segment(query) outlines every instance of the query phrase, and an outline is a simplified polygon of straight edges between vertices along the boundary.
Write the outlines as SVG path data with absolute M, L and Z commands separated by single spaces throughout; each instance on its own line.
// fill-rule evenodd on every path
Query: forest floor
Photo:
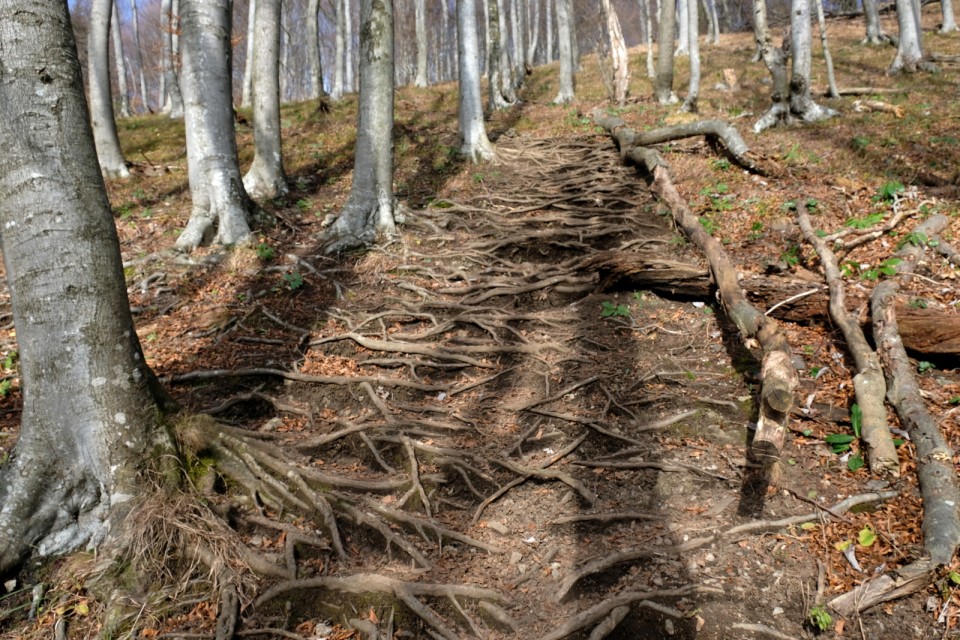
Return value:
M 829 322 L 795 317 L 782 321 L 802 383 L 778 483 L 758 484 L 746 452 L 757 415 L 758 355 L 747 350 L 713 295 L 691 296 L 609 288 L 590 265 L 590 259 L 612 248 L 706 270 L 704 258 L 680 235 L 637 171 L 622 165 L 613 141 L 588 117 L 593 108 L 610 106 L 595 57 L 586 57 L 572 108 L 549 105 L 556 88 L 556 66 L 535 69 L 518 105 L 490 120 L 500 161 L 483 166 L 463 165 L 457 157 L 455 85 L 397 92 L 397 189 L 407 217 L 398 240 L 336 259 L 322 255 L 323 220 L 340 208 L 349 190 L 355 102 L 351 96 L 324 113 L 309 103 L 284 108 L 285 146 L 292 194 L 262 206 L 279 220 L 250 247 L 177 256 L 168 251 L 190 211 L 182 124 L 154 117 L 121 121 L 121 136 L 136 177 L 110 186 L 138 333 L 150 364 L 187 411 L 206 413 L 288 453 L 287 462 L 323 478 L 343 538 L 340 554 L 319 515 L 279 508 L 268 480 L 250 496 L 217 482 L 207 487 L 207 500 L 230 519 L 246 545 L 314 583 L 266 577 L 241 594 L 243 637 L 360 638 L 359 626 L 386 637 L 587 638 L 598 624 L 623 616 L 608 638 L 801 638 L 816 635 L 809 619 L 819 603 L 915 558 L 922 548 L 921 509 L 911 442 L 900 445 L 901 479 L 879 479 L 833 451 L 823 438 L 851 432 L 852 366 L 841 336 Z M 890 257 L 922 218 L 937 212 L 949 217 L 948 242 L 960 240 L 960 136 L 957 65 L 945 62 L 940 75 L 885 76 L 894 49 L 860 46 L 861 23 L 831 21 L 831 45 L 840 87 L 876 87 L 870 95 L 821 101 L 842 113 L 834 120 L 752 134 L 749 129 L 768 104 L 769 86 L 748 34 L 723 35 L 719 47 L 705 46 L 701 116 L 733 122 L 771 173 L 763 177 L 746 172 L 698 138 L 659 146 L 681 194 L 745 275 L 785 277 L 823 294 L 817 256 L 802 240 L 791 203 L 814 200 L 814 223 L 826 232 L 847 228 L 858 237 L 902 213 L 900 224 L 845 252 L 849 295 L 865 299 Z M 84 588 L 82 563 L 65 560 L 48 572 L 28 571 L 0 603 L 5 637 L 50 637 L 57 618 L 69 620 L 69 638 L 95 634 L 103 604 Z M 960 636 L 958 586 L 945 577 L 931 589 L 845 620 L 835 614 L 824 635 L 882 640 Z M 212 638 L 217 601 L 197 583 L 186 583 L 174 602 L 131 619 L 135 637 Z M 960 358 L 952 354 L 914 354 L 928 408 L 955 449 L 960 445 Z M 903 295 L 912 307 L 958 314 L 957 268 L 930 251 Z M 690 119 L 652 101 L 641 50 L 632 52 L 633 100 L 611 111 L 639 130 Z M 3 399 L 0 445 L 9 452 L 17 432 L 20 400 L 13 329 L 7 328 L 3 353 L 10 380 Z M 928 6 L 925 48 L 940 54 L 960 54 L 960 35 L 934 32 L 936 6 Z M 897 495 L 835 517 L 825 509 L 849 497 L 889 489 Z M 44 577 L 49 588 L 36 620 L 24 620 L 33 582 Z M 856 111 L 855 100 L 884 101 L 894 112 Z M 739 88 L 718 87 L 724 68 L 736 69 Z M 243 158 L 251 158 L 249 126 L 239 130 Z M 852 541 L 860 571 L 837 549 Z M 675 87 L 683 94 L 687 68 L 681 60 Z M 381 589 L 383 593 L 348 596 L 350 588 Z M 267 601 L 253 601 L 275 583 L 281 585 Z M 817 66 L 813 85 L 825 89 L 825 73 Z M 147 603 L 152 584 L 130 598 Z M 788 527 L 776 521 L 804 514 Z

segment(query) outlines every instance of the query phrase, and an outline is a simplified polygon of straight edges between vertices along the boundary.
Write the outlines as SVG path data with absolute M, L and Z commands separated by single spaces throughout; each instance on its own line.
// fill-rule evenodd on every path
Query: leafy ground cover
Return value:
M 632 102 L 610 109 L 596 59 L 584 58 L 575 106 L 554 106 L 556 67 L 534 69 L 520 103 L 488 123 L 501 157 L 494 165 L 464 165 L 457 157 L 455 85 L 397 92 L 396 190 L 408 216 L 399 239 L 362 254 L 328 258 L 321 252 L 324 223 L 344 202 L 351 178 L 355 101 L 350 97 L 324 112 L 314 104 L 287 105 L 282 112 L 291 195 L 261 205 L 278 219 L 249 247 L 177 256 L 167 252 L 189 212 L 182 124 L 155 117 L 123 120 L 120 133 L 135 179 L 109 185 L 139 334 L 150 363 L 180 403 L 289 452 L 277 486 L 261 457 L 256 487 L 243 473 L 195 476 L 212 512 L 227 515 L 244 546 L 281 567 L 280 575 L 251 580 L 240 593 L 246 637 L 351 638 L 376 631 L 386 637 L 586 637 L 603 622 L 622 619 L 609 638 L 805 637 L 824 631 L 837 637 L 916 638 L 949 636 L 956 628 L 958 574 L 947 570 L 933 588 L 846 621 L 822 605 L 880 571 L 910 562 L 922 545 L 912 442 L 900 443 L 901 479 L 874 479 L 859 463 L 850 361 L 839 333 L 827 322 L 794 317 L 783 324 L 803 380 L 778 484 L 758 487 L 746 451 L 756 411 L 757 364 L 712 296 L 605 288 L 590 261 L 607 250 L 632 251 L 704 270 L 703 257 L 673 228 L 669 216 L 588 115 L 601 106 L 641 131 L 690 118 L 652 103 L 640 51 L 634 51 Z M 748 174 L 698 138 L 660 145 L 677 185 L 707 230 L 721 240 L 745 279 L 773 274 L 821 287 L 818 261 L 796 225 L 796 202 L 808 203 L 817 229 L 862 234 L 900 215 L 899 225 L 843 252 L 841 263 L 851 297 L 860 301 L 887 272 L 898 245 L 925 242 L 912 228 L 935 212 L 950 219 L 943 239 L 955 243 L 960 229 L 956 67 L 946 62 L 941 75 L 884 76 L 893 49 L 863 47 L 859 21 L 831 21 L 830 34 L 840 87 L 875 87 L 875 93 L 824 101 L 843 115 L 827 122 L 750 134 L 750 125 L 767 108 L 769 89 L 748 35 L 729 35 L 705 51 L 701 116 L 734 122 L 769 174 Z M 46 569 L 25 571 L 0 607 L 9 636 L 49 637 L 57 620 L 68 620 L 71 638 L 96 633 L 107 603 L 84 584 L 90 560 L 81 554 Z M 174 588 L 150 577 L 131 592 L 132 612 L 122 625 L 137 637 L 212 637 L 217 605 L 205 581 L 187 581 Z M 955 356 L 920 355 L 915 363 L 925 398 L 955 450 L 960 438 L 960 374 Z M 906 290 L 910 306 L 957 313 L 956 268 L 932 250 Z M 2 445 L 7 452 L 15 441 L 20 401 L 13 329 L 5 328 Z M 309 490 L 329 503 L 340 541 L 319 509 L 297 512 L 282 495 L 299 490 L 293 478 L 324 478 Z M 940 54 L 958 53 L 957 35 L 938 35 L 928 6 L 926 47 Z M 48 585 L 34 620 L 25 619 L 38 580 Z M 835 508 L 848 498 L 886 491 L 893 496 Z M 857 101 L 883 101 L 892 111 L 856 111 Z M 740 77 L 733 91 L 717 86 L 728 67 Z M 240 124 L 241 151 L 249 162 L 251 130 Z M 818 66 L 813 85 L 825 89 L 825 74 Z M 198 461 L 215 464 L 213 452 L 198 451 Z M 348 594 L 358 582 L 368 591 L 362 598 Z M 677 87 L 686 81 L 681 59 Z

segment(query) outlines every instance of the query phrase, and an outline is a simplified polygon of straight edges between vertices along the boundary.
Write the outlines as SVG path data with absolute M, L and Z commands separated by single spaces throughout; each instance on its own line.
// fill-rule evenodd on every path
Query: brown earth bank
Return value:
M 595 58 L 584 58 L 575 107 L 552 106 L 556 67 L 536 69 L 519 104 L 490 120 L 500 159 L 489 165 L 467 166 L 457 160 L 455 85 L 398 92 L 396 191 L 407 216 L 400 237 L 363 253 L 330 258 L 321 252 L 325 217 L 339 209 L 349 188 L 355 104 L 350 97 L 325 113 L 308 104 L 285 107 L 284 122 L 292 196 L 262 205 L 278 219 L 250 247 L 176 255 L 168 252 L 189 211 L 181 124 L 154 117 L 121 121 L 121 134 L 136 177 L 110 186 L 138 332 L 151 365 L 185 409 L 216 418 L 181 428 L 196 435 L 188 496 L 143 504 L 139 515 L 146 538 L 159 520 L 174 530 L 222 540 L 223 561 L 241 572 L 239 636 L 259 638 L 563 638 L 796 638 L 821 635 L 881 639 L 952 637 L 959 610 L 957 565 L 945 567 L 929 587 L 847 619 L 824 607 L 833 597 L 923 555 L 922 512 L 913 442 L 899 443 L 900 478 L 874 478 L 824 440 L 852 433 L 853 366 L 841 335 L 827 318 L 821 265 L 796 223 L 796 202 L 807 202 L 817 229 L 834 233 L 852 310 L 867 320 L 866 300 L 920 220 L 938 212 L 949 219 L 941 244 L 958 243 L 956 67 L 947 62 L 939 75 L 885 77 L 893 49 L 863 48 L 859 22 L 844 20 L 829 23 L 840 86 L 876 88 L 871 98 L 902 108 L 899 113 L 854 110 L 859 96 L 825 101 L 842 112 L 837 119 L 752 135 L 748 129 L 770 100 L 763 67 L 747 64 L 754 48 L 749 34 L 724 35 L 719 47 L 705 49 L 702 117 L 727 120 L 739 128 L 766 175 L 745 171 L 700 137 L 658 145 L 681 195 L 731 258 L 754 304 L 780 319 L 800 381 L 781 463 L 772 482 L 748 455 L 759 412 L 760 354 L 742 341 L 707 280 L 708 264 L 635 169 L 624 166 L 612 139 L 589 118 L 594 106 L 609 107 Z M 24 570 L 0 605 L 5 637 L 51 637 L 59 620 L 69 637 L 90 637 L 108 628 L 107 597 L 86 582 L 93 559 L 80 555 Z M 219 596 L 194 558 L 160 557 L 151 574 L 129 581 L 115 623 L 121 637 L 214 638 Z M 912 280 L 904 282 L 899 310 L 934 320 L 938 345 L 957 338 L 957 267 L 930 245 Z M 926 406 L 955 450 L 960 435 L 958 350 L 924 348 L 915 363 Z M 654 103 L 636 50 L 631 102 L 608 111 L 639 131 L 691 118 Z M 0 444 L 7 453 L 15 441 L 20 404 L 13 328 L 5 328 L 6 388 Z M 933 32 L 936 7 L 927 7 L 926 46 L 939 54 L 957 53 L 957 35 Z M 614 254 L 642 263 L 630 281 L 598 266 Z M 734 92 L 715 85 L 730 67 L 741 77 Z M 250 131 L 241 127 L 241 143 L 249 161 Z M 911 339 L 932 341 L 923 327 Z M 677 88 L 687 80 L 680 60 Z

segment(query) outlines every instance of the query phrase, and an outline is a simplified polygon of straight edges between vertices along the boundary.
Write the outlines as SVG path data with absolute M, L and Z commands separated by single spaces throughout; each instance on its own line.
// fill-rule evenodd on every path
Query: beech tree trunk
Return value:
M 243 180 L 244 187 L 250 195 L 256 198 L 271 199 L 286 194 L 288 190 L 286 177 L 282 162 L 279 73 L 280 22 L 281 16 L 281 0 L 257 0 L 255 23 L 253 81 L 253 117 L 255 152 L 254 160 Z
M 532 12 L 529 17 L 528 24 L 529 29 L 527 53 L 526 54 L 526 64 L 532 68 L 535 63 L 536 52 L 539 42 L 541 15 L 540 9 L 541 5 L 541 0 L 533 0 L 532 5 Z
M 88 78 L 91 122 L 100 166 L 104 176 L 110 178 L 128 178 L 129 174 L 119 143 L 111 94 L 108 49 L 113 0 L 92 0 L 90 12 L 90 25 L 88 37 Z
M 492 159 L 494 152 L 487 135 L 483 118 L 479 64 L 479 49 L 477 29 L 475 0 L 458 0 L 456 5 L 457 21 L 459 78 L 458 84 L 459 96 L 459 129 L 461 140 L 461 153 L 475 163 Z
M 116 71 L 119 102 L 120 117 L 127 118 L 131 116 L 129 96 L 129 89 L 127 81 L 125 58 L 122 41 L 121 24 L 116 0 L 113 1 L 111 12 L 111 27 L 110 32 L 114 55 L 114 60 Z
M 919 19 L 916 6 L 912 0 L 896 0 L 898 26 L 899 30 L 899 37 L 897 53 L 889 68 L 887 73 L 907 72 L 912 73 L 920 69 L 920 65 L 923 57 Z
M 175 245 L 179 251 L 192 251 L 202 243 L 209 241 L 230 245 L 246 242 L 250 237 L 249 217 L 254 207 L 243 186 L 240 173 L 235 135 L 230 68 L 230 0 L 184 0 L 182 10 L 183 48 L 183 63 L 182 86 L 185 104 L 185 121 L 189 177 L 192 203 L 191 217 Z
M 428 85 L 427 72 L 428 61 L 427 52 L 427 42 L 426 11 L 425 0 L 414 0 L 415 14 L 415 28 L 417 55 L 417 60 L 416 75 L 414 83 L 416 87 L 425 87 Z
M 553 62 L 554 36 L 553 22 L 554 23 L 552 10 L 554 5 L 554 0 L 544 0 L 545 6 L 545 53 L 544 58 L 546 64 Z
M 676 12 L 677 32 L 677 43 L 674 56 L 684 56 L 689 54 L 689 40 L 691 36 L 689 29 L 689 12 L 690 0 L 678 0 Z
M 342 211 L 327 233 L 329 243 L 326 248 L 327 254 L 372 244 L 380 233 L 390 236 L 396 234 L 392 191 L 393 168 L 394 72 L 393 0 L 361 0 L 360 45 L 360 92 L 353 180 L 351 191 Z
M 142 50 L 139 28 L 139 20 L 137 0 L 131 0 L 132 18 L 132 24 L 134 39 L 134 44 L 138 71 L 139 89 L 142 102 L 142 109 L 147 112 L 152 112 L 150 107 L 144 70 Z
M 173 453 L 172 443 L 157 421 L 157 406 L 146 384 L 150 377 L 137 340 L 129 310 L 118 240 L 95 152 L 67 4 L 59 0 L 0 0 L 0 42 L 4 42 L 0 79 L 0 220 L 2 247 L 20 355 L 23 404 L 20 435 L 9 461 L 0 470 L 0 574 L 11 575 L 31 552 L 41 556 L 66 553 L 85 546 L 96 547 L 108 534 L 118 532 L 126 510 L 142 488 L 142 471 L 151 452 Z
M 343 97 L 344 91 L 344 87 L 346 60 L 346 41 L 345 37 L 346 23 L 344 0 L 334 0 L 336 13 L 335 45 L 334 62 L 334 74 L 332 90 L 330 95 L 333 100 L 339 100 Z
M 554 103 L 561 104 L 568 104 L 574 100 L 574 71 L 575 65 L 573 57 L 573 43 L 574 35 L 571 18 L 572 10 L 572 3 L 568 0 L 556 0 L 556 13 L 558 44 L 560 65 L 559 72 L 559 81 L 560 87 L 557 95 L 554 99 Z
M 674 62 L 674 52 L 673 47 L 676 16 L 675 3 L 671 0 L 661 0 L 660 7 L 658 33 L 658 51 L 656 71 L 654 82 L 654 96 L 658 103 L 662 105 L 677 103 L 678 99 L 673 90 Z M 761 3 L 765 0 L 757 0 Z
M 161 60 L 163 75 L 164 93 L 161 97 L 162 111 L 172 118 L 183 118 L 183 105 L 179 82 L 179 68 L 178 57 L 173 43 L 175 31 L 179 31 L 179 11 L 175 9 L 174 0 L 162 0 L 161 7 L 161 27 L 162 49 Z
M 630 75 L 629 73 L 627 48 L 616 11 L 609 0 L 601 0 L 601 7 L 606 23 L 610 45 L 614 87 L 614 97 L 618 104 L 624 104 L 628 95 Z
M 309 88 L 307 96 L 310 99 L 317 99 L 326 95 L 323 83 L 323 76 L 319 32 L 319 0 L 309 0 L 307 32 L 307 54 L 309 58 Z
M 942 33 L 946 33 L 958 30 L 954 15 L 952 4 L 952 0 L 941 0 L 942 23 L 939 31 Z
M 344 50 L 344 81 L 345 91 L 352 93 L 356 90 L 354 78 L 354 63 L 352 23 L 351 4 L 350 0 L 343 0 L 344 40 L 345 45 Z
M 687 95 L 682 106 L 683 111 L 691 113 L 698 113 L 698 104 L 700 81 L 699 25 L 699 13 L 696 0 L 685 0 L 689 3 L 688 18 L 688 31 L 690 35 L 689 42 L 690 76 Z
M 649 0 L 638 0 L 641 24 L 642 39 L 645 44 L 646 52 L 645 58 L 648 77 L 652 79 L 656 77 L 656 73 L 654 64 L 652 23 Z
M 503 91 L 503 59 L 501 51 L 502 36 L 501 38 L 498 0 L 485 0 L 487 9 L 487 33 L 488 37 L 487 62 L 488 92 L 488 106 L 491 111 L 504 109 L 510 106 L 510 102 L 505 97 Z
M 252 104 L 253 96 L 254 70 L 254 60 L 256 53 L 255 33 L 257 0 L 249 0 L 248 7 L 248 13 L 246 37 L 246 54 L 244 66 L 244 72 L 240 102 L 242 106 L 248 107 Z
M 863 43 L 870 45 L 878 45 L 886 42 L 890 39 L 883 31 L 877 4 L 877 0 L 863 0 L 866 31 Z

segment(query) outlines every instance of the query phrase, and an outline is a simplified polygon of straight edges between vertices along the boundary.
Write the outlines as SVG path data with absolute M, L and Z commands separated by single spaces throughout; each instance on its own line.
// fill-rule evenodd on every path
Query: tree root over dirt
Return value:
M 651 188 L 671 210 L 678 226 L 691 241 L 704 252 L 709 262 L 723 307 L 739 329 L 742 341 L 750 348 L 758 341 L 763 353 L 761 375 L 761 408 L 752 449 L 753 455 L 767 466 L 769 478 L 774 479 L 787 431 L 785 421 L 795 402 L 795 391 L 799 383 L 797 373 L 791 361 L 789 345 L 775 321 L 761 313 L 749 303 L 739 283 L 736 270 L 719 241 L 708 234 L 676 190 L 666 166 L 652 149 L 635 146 L 637 140 L 646 139 L 661 141 L 703 134 L 702 128 L 688 127 L 641 136 L 627 127 L 621 119 L 603 116 L 595 111 L 594 121 L 609 132 L 620 150 L 621 158 L 647 172 L 652 178 Z M 716 134 L 741 165 L 752 167 L 745 159 L 746 146 L 731 127 L 724 126 L 725 135 Z

